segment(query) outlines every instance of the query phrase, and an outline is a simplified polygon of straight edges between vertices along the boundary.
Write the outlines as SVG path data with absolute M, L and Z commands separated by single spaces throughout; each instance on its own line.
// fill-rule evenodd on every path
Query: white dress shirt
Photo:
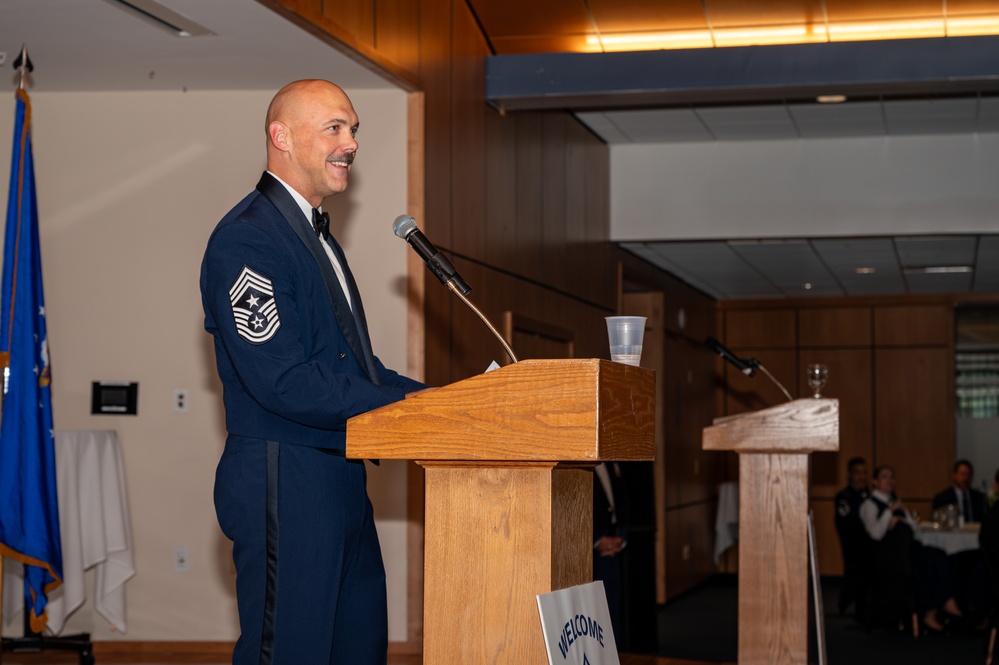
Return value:
M 874 500 L 874 498 L 889 506 L 893 503 L 895 499 L 875 489 L 869 498 L 862 503 L 859 512 L 859 516 L 869 536 L 876 541 L 882 540 L 888 531 L 891 520 L 894 515 L 890 508 L 886 508 L 878 517 L 878 507 Z M 902 519 L 915 531 L 916 523 L 906 508 L 902 507 L 904 515 Z
M 352 303 L 350 293 L 345 278 L 343 269 L 334 252 L 324 238 L 319 238 L 321 244 L 333 267 L 349 306 L 352 308 Z M 309 228 L 313 230 L 312 221 L 312 205 L 293 188 L 271 172 L 266 171 L 271 175 L 280 183 L 284 186 L 291 195 L 302 210 L 308 223 Z

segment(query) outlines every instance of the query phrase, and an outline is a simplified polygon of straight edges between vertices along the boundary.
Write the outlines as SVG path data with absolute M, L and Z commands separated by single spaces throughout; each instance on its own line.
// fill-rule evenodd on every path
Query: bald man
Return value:
M 223 385 L 228 437 L 216 472 L 215 505 L 221 530 L 232 540 L 241 633 L 233 655 L 233 664 L 288 665 L 386 663 L 387 640 L 385 575 L 368 496 L 364 463 L 344 457 L 346 421 L 352 416 L 401 399 L 425 386 L 385 368 L 372 351 L 361 300 L 342 249 L 328 233 L 328 218 L 320 211 L 324 198 L 344 192 L 357 148 L 358 118 L 345 92 L 328 81 L 310 80 L 291 83 L 276 94 L 266 115 L 267 170 L 252 191 L 219 222 L 207 245 L 200 278 L 206 330 L 213 335 L 218 372 Z

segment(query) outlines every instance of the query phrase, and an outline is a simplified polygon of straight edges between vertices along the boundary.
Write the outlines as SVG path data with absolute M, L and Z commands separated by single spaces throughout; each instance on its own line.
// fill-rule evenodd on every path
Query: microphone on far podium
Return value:
M 783 384 L 779 381 L 755 358 L 744 359 L 737 356 L 728 349 L 714 337 L 709 336 L 705 341 L 705 345 L 735 367 L 741 372 L 747 376 L 752 377 L 756 375 L 756 368 L 759 368 L 768 378 L 772 382 L 780 389 L 789 402 L 795 400 Z
M 739 358 L 716 339 L 710 336 L 705 341 L 705 345 L 724 359 L 730 363 L 746 375 L 751 377 L 755 375 L 755 368 L 759 366 L 759 362 L 755 358 L 743 359 Z

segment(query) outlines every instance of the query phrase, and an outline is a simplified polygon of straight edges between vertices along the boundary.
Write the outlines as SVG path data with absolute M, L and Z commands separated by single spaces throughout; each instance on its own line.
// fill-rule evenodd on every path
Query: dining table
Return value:
M 980 523 L 970 523 L 954 527 L 948 527 L 938 522 L 931 522 L 923 521 L 918 523 L 915 535 L 916 539 L 925 546 L 934 547 L 942 550 L 950 556 L 964 551 L 975 550 L 979 548 L 979 541 Z
M 109 430 L 54 431 L 54 433 L 55 464 L 63 563 L 63 583 L 49 594 L 47 608 L 47 630 L 56 636 L 61 633 L 69 616 L 83 605 L 87 597 L 85 570 L 94 569 L 93 607 L 108 623 L 111 629 L 122 634 L 127 630 L 125 584 L 136 574 L 122 452 L 117 433 Z M 23 609 L 23 569 L 20 563 L 6 558 L 3 573 L 3 615 L 5 624 L 10 624 Z

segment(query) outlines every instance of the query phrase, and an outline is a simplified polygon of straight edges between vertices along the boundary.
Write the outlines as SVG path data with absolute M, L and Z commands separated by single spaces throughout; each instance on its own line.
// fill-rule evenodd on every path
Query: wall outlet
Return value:
M 187 547 L 179 547 L 175 549 L 175 571 L 185 573 L 190 571 L 189 550 Z
M 187 389 L 176 389 L 174 392 L 174 401 L 173 403 L 174 411 L 180 413 L 184 413 L 188 411 L 188 393 Z

